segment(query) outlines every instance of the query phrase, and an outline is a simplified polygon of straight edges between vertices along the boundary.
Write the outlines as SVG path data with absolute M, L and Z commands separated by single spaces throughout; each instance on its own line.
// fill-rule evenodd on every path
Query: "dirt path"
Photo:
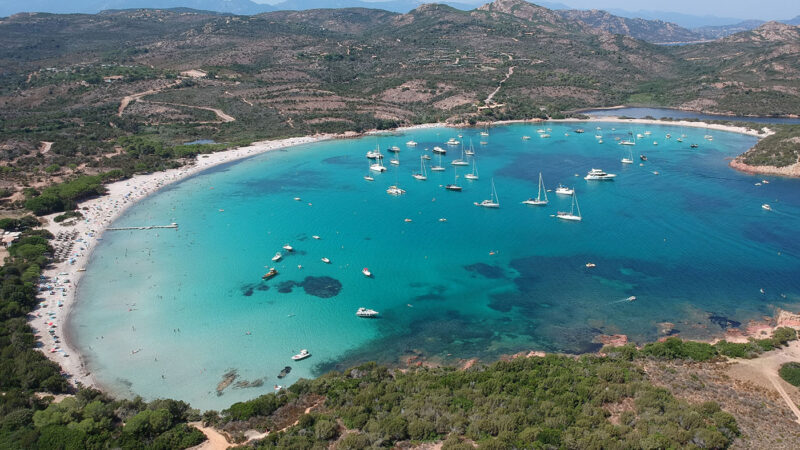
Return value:
M 800 398 L 800 390 L 779 378 L 778 371 L 782 364 L 793 361 L 800 361 L 800 341 L 791 341 L 785 348 L 768 352 L 754 359 L 737 359 L 728 370 L 728 376 L 749 382 L 767 389 L 774 389 L 783 399 L 796 418 L 796 422 L 800 425 L 800 410 L 797 406 L 797 402 Z
M 497 94 L 502 87 L 505 82 L 512 76 L 515 68 L 515 66 L 511 66 L 513 67 L 510 67 L 508 72 L 505 78 L 501 81 L 496 89 L 485 99 L 484 104 L 488 105 L 493 102 L 493 97 Z
M 44 154 L 48 153 L 51 149 L 54 142 L 41 141 L 40 152 L 42 154 Z
M 190 450 L 225 450 L 235 445 L 233 444 L 229 443 L 225 436 L 217 430 L 212 427 L 204 427 L 202 422 L 190 422 L 188 425 L 196 428 L 205 434 L 208 440 L 196 446 L 190 448 Z M 236 445 L 245 445 L 263 439 L 269 435 L 270 431 L 260 433 L 255 430 L 249 430 L 244 434 L 248 437 L 244 443 Z M 308 414 L 324 402 L 324 397 L 323 399 L 305 409 L 303 414 Z M 278 433 L 282 432 L 298 424 L 300 419 L 276 432 Z
M 222 434 L 212 427 L 204 427 L 202 422 L 190 422 L 188 425 L 196 428 L 205 434 L 208 440 L 196 446 L 190 448 L 190 450 L 225 450 L 232 446 Z
M 167 105 L 171 105 L 184 107 L 205 110 L 210 111 L 215 113 L 222 123 L 232 122 L 236 120 L 233 116 L 228 115 L 221 110 L 216 108 L 201 106 L 190 105 L 174 103 L 154 101 L 142 100 L 144 102 L 156 104 Z
M 157 93 L 169 87 L 180 85 L 182 82 L 182 80 L 178 80 L 170 85 L 165 86 L 160 88 L 148 90 L 148 91 L 138 93 L 123 97 L 119 106 L 117 115 L 121 117 L 124 111 L 127 107 L 132 101 L 138 100 L 145 96 Z

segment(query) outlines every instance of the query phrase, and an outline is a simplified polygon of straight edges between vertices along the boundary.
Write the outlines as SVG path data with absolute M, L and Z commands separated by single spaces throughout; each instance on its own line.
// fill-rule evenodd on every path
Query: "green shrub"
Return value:
M 781 378 L 792 385 L 800 387 L 800 362 L 790 362 L 783 364 L 779 370 L 779 374 Z

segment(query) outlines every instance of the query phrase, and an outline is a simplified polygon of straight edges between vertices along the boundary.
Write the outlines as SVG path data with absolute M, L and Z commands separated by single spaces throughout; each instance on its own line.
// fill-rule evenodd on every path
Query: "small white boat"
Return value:
M 635 301 L 637 298 L 634 296 L 629 296 L 630 297 L 626 298 L 626 301 L 631 302 Z
M 544 129 L 538 129 L 536 132 L 540 134 L 542 134 L 546 132 Z
M 644 138 L 644 135 L 643 135 L 640 133 L 635 136 L 639 139 Z
M 762 204 L 762 209 L 769 211 L 771 211 L 772 210 L 771 205 L 764 203 L 766 204 Z
M 496 190 L 495 185 L 492 178 L 491 182 L 492 188 L 491 195 L 490 199 L 486 199 L 479 203 L 474 203 L 478 206 L 489 208 L 499 208 L 500 205 Z
M 441 222 L 447 222 L 447 219 L 445 218 L 439 218 L 438 221 Z
M 522 135 L 522 140 L 530 140 L 530 136 L 524 135 L 523 137 Z
M 367 277 L 371 277 L 372 275 L 371 271 L 367 268 L 365 266 L 362 270 L 362 274 Z
M 330 259 L 326 257 L 322 257 L 321 260 L 324 263 L 329 264 L 331 263 Z
M 540 171 L 539 176 L 538 193 L 536 198 L 530 198 L 522 202 L 524 204 L 536 206 L 544 206 L 548 204 L 547 192 L 544 186 L 541 172 Z M 541 197 L 544 192 L 544 198 Z
M 644 134 L 646 136 L 648 136 L 652 134 L 650 131 L 645 131 Z
M 299 353 L 293 356 L 292 355 L 292 360 L 297 361 L 305 359 L 311 356 L 311 354 L 306 349 L 302 349 Z
M 393 146 L 389 148 L 390 153 L 391 152 L 396 153 L 400 152 L 400 148 L 397 146 Z
M 468 156 L 474 156 L 475 154 L 474 147 L 471 139 L 470 141 L 470 145 L 468 149 L 464 150 L 464 154 Z
M 316 240 L 320 240 L 321 239 L 320 236 L 316 235 L 313 235 L 312 238 Z
M 542 134 L 541 133 L 540 138 L 549 138 L 552 136 L 549 134 Z
M 365 175 L 364 178 L 366 181 L 374 181 L 374 177 L 373 177 L 370 175 Z
M 657 141 L 653 141 L 653 145 L 656 146 L 658 146 L 658 142 Z
M 628 157 L 624 157 L 621 159 L 621 163 L 624 164 L 633 164 L 632 153 L 629 149 L 629 155 Z
M 383 158 L 383 155 L 381 154 L 379 146 L 377 146 L 375 150 L 369 151 L 366 153 L 366 157 L 370 159 L 378 159 L 378 160 Z
M 293 247 L 291 245 L 287 244 L 285 244 L 282 248 L 287 251 L 290 252 L 294 251 L 293 250 Z
M 582 221 L 582 218 L 576 196 L 573 191 L 572 198 L 572 206 L 570 212 L 560 212 L 562 211 L 557 212 L 557 216 L 559 219 L 571 221 Z M 577 215 L 575 213 L 577 209 Z
M 358 317 L 365 318 L 374 318 L 378 316 L 380 314 L 376 311 L 371 309 L 363 308 L 365 307 L 361 307 L 357 310 L 356 314 Z
M 634 146 L 636 145 L 635 141 L 623 140 L 619 142 L 619 145 Z
M 432 151 L 434 152 L 432 153 L 445 154 L 446 154 L 447 151 L 441 147 L 435 145 Z
M 450 138 L 446 143 L 446 145 L 455 146 L 461 144 L 459 143 L 461 142 L 454 138 Z
M 294 200 L 296 201 L 300 201 L 303 200 L 299 197 L 295 197 Z M 219 210 L 222 211 L 224 210 Z
M 462 153 L 461 158 L 452 160 L 450 165 L 459 166 L 467 166 L 470 164 L 466 161 L 465 156 L 465 154 L 463 145 L 462 144 L 461 153 Z
M 608 181 L 613 180 L 616 176 L 616 174 L 607 173 L 600 169 L 596 169 L 592 168 L 583 179 L 587 180 Z
M 589 262 L 585 264 L 586 269 L 587 268 L 595 268 L 596 266 L 596 264 L 591 262 Z
M 439 162 L 437 165 L 431 166 L 430 170 L 433 171 L 443 171 L 447 170 L 442 166 L 442 153 L 439 153 Z
M 406 193 L 406 191 L 402 189 L 395 185 L 393 185 L 388 188 L 387 188 L 386 192 L 391 195 L 398 196 Z
M 426 155 L 422 155 L 421 158 L 427 160 L 431 160 L 431 159 L 430 155 L 424 154 Z
M 270 259 L 274 262 L 275 262 L 279 261 L 282 257 L 282 254 L 279 252 L 278 252 Z
M 371 164 L 369 168 L 371 171 L 378 172 L 383 172 L 387 170 L 387 168 L 378 162 L 379 163 Z
M 471 180 L 478 180 L 479 178 L 476 166 L 476 159 L 474 158 L 472 159 L 473 163 L 473 169 L 472 173 L 471 173 L 464 175 L 465 178 Z
M 417 142 L 412 140 L 411 140 L 407 142 L 406 141 L 406 145 L 410 147 L 414 147 L 417 146 Z
M 573 195 L 574 191 L 574 189 L 561 185 L 560 185 L 555 190 L 556 194 L 563 195 Z
M 427 180 L 427 172 L 426 167 L 424 162 L 424 158 L 420 157 L 420 161 L 421 165 L 420 172 L 412 175 L 414 178 L 418 180 L 423 181 Z

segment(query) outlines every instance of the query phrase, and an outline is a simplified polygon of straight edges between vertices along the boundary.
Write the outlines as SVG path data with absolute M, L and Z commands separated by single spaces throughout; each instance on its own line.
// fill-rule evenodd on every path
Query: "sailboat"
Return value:
M 383 172 L 387 170 L 386 167 L 381 164 L 380 159 L 378 159 L 376 163 L 371 164 L 369 168 L 371 171 L 378 172 Z
M 466 150 L 465 153 L 468 156 L 474 156 L 475 154 L 474 148 L 471 138 L 470 140 L 470 145 L 469 149 Z
M 480 132 L 480 136 L 489 136 L 488 127 L 488 125 L 487 125 L 484 130 L 485 131 Z
M 427 173 L 425 165 L 424 160 L 421 156 L 420 158 L 421 168 L 420 173 L 417 173 L 413 174 L 413 177 L 418 180 L 422 181 L 427 180 Z
M 562 211 L 557 212 L 557 218 L 565 220 L 574 221 L 581 221 L 582 219 L 576 195 L 573 191 L 572 198 L 572 206 L 570 212 L 560 212 Z M 576 209 L 577 211 L 577 215 L 575 215 Z
M 629 148 L 629 155 L 628 157 L 624 157 L 620 160 L 624 164 L 633 164 L 632 153 L 632 152 Z
M 399 157 L 399 153 L 397 152 L 394 153 L 394 158 L 390 160 L 390 164 L 396 166 L 400 164 Z
M 548 204 L 547 194 L 545 189 L 541 172 L 540 171 L 539 175 L 538 196 L 534 199 L 529 199 L 522 202 L 524 204 L 538 206 L 543 206 Z M 544 199 L 542 199 L 542 195 L 544 192 Z
M 619 142 L 619 145 L 634 146 L 636 145 L 636 138 L 633 138 L 633 140 L 623 140 Z
M 439 161 L 438 165 L 433 166 L 432 165 L 430 170 L 433 171 L 445 171 L 445 169 L 442 165 L 442 155 L 443 154 L 439 153 Z
M 461 150 L 461 154 L 462 152 L 461 158 L 451 161 L 451 165 L 458 166 L 467 166 L 469 165 L 467 161 L 465 159 L 464 148 L 462 143 Z
M 474 203 L 478 206 L 490 208 L 499 208 L 500 205 L 495 186 L 494 182 L 492 177 L 491 186 L 492 184 L 491 198 L 478 203 Z
M 369 170 L 368 170 L 367 174 L 364 177 L 365 180 L 368 181 L 374 181 L 374 179 L 371 174 Z M 371 170 L 371 168 L 372 164 L 369 164 Z
M 366 157 L 369 159 L 375 159 L 379 160 L 383 158 L 383 155 L 381 154 L 379 145 L 376 145 L 376 149 L 371 151 L 366 152 Z
M 476 159 L 474 158 L 472 159 L 473 163 L 473 169 L 472 173 L 467 174 L 464 176 L 466 179 L 473 180 L 478 180 L 479 178 L 476 166 Z
M 386 191 L 386 192 L 391 195 L 398 196 L 406 193 L 406 191 L 398 186 L 398 177 L 399 179 L 398 173 L 398 169 L 392 169 L 395 174 L 395 184 L 388 187 Z
M 462 191 L 462 187 L 456 184 L 458 176 L 457 173 L 457 167 L 454 167 L 454 182 L 453 184 L 449 184 L 445 186 L 445 189 L 452 191 Z

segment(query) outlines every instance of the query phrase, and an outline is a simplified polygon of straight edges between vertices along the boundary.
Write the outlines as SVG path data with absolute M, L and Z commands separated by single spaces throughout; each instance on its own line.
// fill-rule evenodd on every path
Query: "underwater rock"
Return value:
M 713 323 L 719 326 L 723 329 L 732 328 L 738 328 L 741 324 L 741 323 L 723 316 L 715 315 L 711 314 L 708 319 Z
M 218 385 L 216 389 L 217 396 L 221 396 L 224 390 L 228 387 L 234 382 L 238 375 L 237 371 L 234 368 L 223 375 L 222 380 Z
M 285 366 L 283 370 L 281 370 L 281 371 L 277 377 L 277 378 L 281 379 L 283 378 L 291 372 L 292 368 L 289 366 Z
M 299 284 L 303 288 L 306 293 L 322 298 L 330 298 L 338 295 L 342 288 L 342 283 L 338 280 L 327 276 L 317 277 L 310 276 L 305 278 L 303 282 Z
M 463 267 L 468 271 L 477 273 L 482 276 L 489 279 L 500 279 L 505 278 L 505 272 L 503 268 L 495 265 L 491 265 L 483 263 L 476 263 L 469 265 Z

